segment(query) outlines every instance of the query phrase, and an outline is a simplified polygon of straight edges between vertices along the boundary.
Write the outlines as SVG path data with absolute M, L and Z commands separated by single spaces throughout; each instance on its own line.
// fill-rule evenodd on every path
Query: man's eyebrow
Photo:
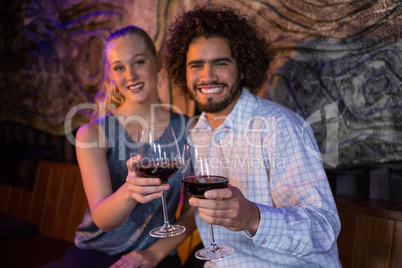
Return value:
M 211 61 L 212 63 L 223 62 L 221 61 L 228 62 L 232 62 L 230 58 L 224 57 L 219 57 L 221 58 L 216 58 Z
M 203 60 L 197 60 L 189 61 L 187 65 L 189 66 L 195 64 L 202 64 L 208 62 L 215 63 L 224 61 L 222 62 L 232 62 L 230 58 L 224 57 L 218 57 L 220 58 L 215 58 L 209 61 Z
M 202 64 L 206 62 L 205 60 L 192 60 L 194 61 L 190 61 L 187 63 L 187 67 L 188 66 L 196 64 Z

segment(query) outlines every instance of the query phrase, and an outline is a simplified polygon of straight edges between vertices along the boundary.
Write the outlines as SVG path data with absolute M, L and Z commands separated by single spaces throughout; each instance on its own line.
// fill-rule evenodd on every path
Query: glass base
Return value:
M 232 254 L 234 251 L 232 248 L 224 246 L 216 247 L 213 246 L 199 250 L 195 253 L 196 258 L 197 258 L 201 260 L 219 260 L 224 258 Z
M 175 236 L 183 233 L 187 229 L 183 226 L 179 225 L 170 225 L 167 227 L 163 226 L 152 229 L 149 233 L 152 237 L 161 238 L 163 238 Z

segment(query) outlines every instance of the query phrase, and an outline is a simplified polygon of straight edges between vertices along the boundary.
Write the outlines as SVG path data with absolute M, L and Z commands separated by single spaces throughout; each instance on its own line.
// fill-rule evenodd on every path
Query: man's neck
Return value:
M 212 130 L 213 130 L 219 127 L 225 120 L 227 116 L 228 115 L 222 115 L 207 113 L 206 116 L 207 117 Z
M 217 128 L 225 121 L 227 117 L 233 109 L 239 99 L 241 94 L 239 94 L 239 96 L 229 105 L 226 108 L 219 112 L 215 113 L 206 113 L 206 117 L 207 117 L 212 130 L 216 129 Z

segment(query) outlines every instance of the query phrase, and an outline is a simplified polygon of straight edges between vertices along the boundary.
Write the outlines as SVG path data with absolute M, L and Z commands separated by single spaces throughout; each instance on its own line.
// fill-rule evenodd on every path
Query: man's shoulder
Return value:
M 285 116 L 293 118 L 293 117 L 302 118 L 298 114 L 286 107 L 281 104 L 275 102 L 271 100 L 261 98 L 261 97 L 256 96 L 257 101 L 256 106 L 255 113 L 256 113 L 274 116 Z

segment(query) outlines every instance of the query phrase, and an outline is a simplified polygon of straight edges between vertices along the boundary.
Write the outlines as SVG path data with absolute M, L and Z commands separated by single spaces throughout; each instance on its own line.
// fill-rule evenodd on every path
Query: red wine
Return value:
M 229 180 L 227 178 L 220 176 L 212 176 L 202 175 L 198 176 L 194 176 L 186 177 L 183 180 L 183 190 L 195 197 L 204 199 L 204 193 L 209 190 L 216 189 L 224 188 L 228 187 Z
M 170 177 L 179 170 L 180 166 L 180 164 L 174 161 L 157 161 L 153 162 L 143 162 L 138 164 L 137 169 L 141 176 L 149 178 L 160 178 L 162 184 L 167 183 Z

